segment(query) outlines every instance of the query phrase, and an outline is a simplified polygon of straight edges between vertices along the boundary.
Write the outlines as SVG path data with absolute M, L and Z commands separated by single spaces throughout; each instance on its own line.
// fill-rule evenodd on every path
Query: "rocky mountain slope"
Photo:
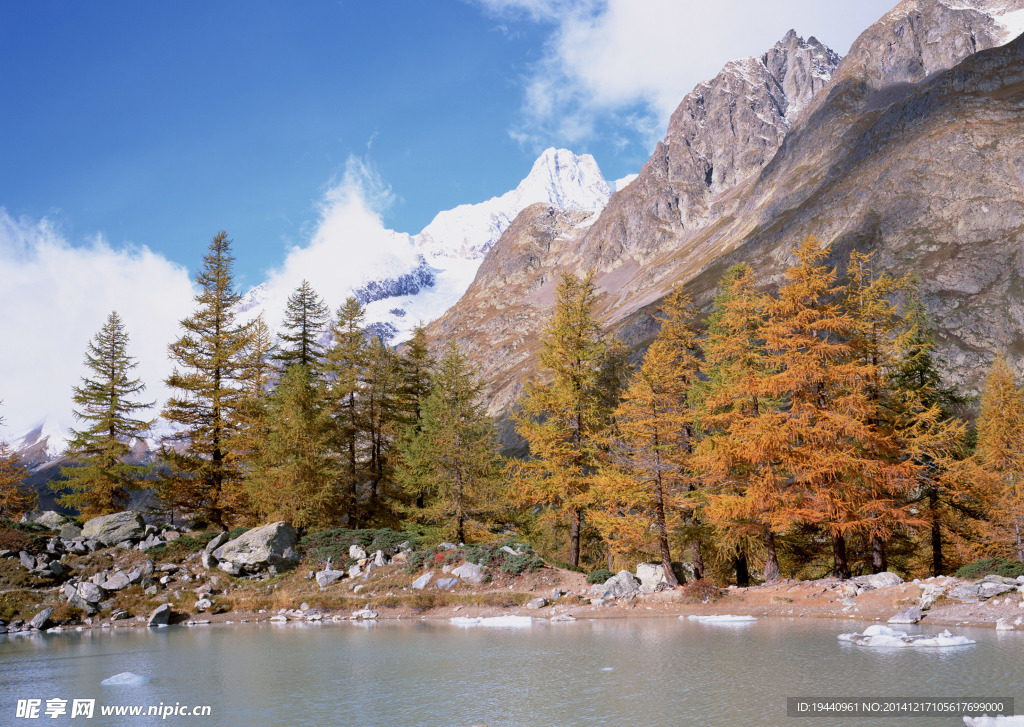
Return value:
M 477 355 L 493 394 L 491 413 L 502 416 L 531 372 L 538 331 L 553 302 L 553 289 L 560 271 L 598 271 L 598 311 L 605 324 L 634 346 L 642 346 L 656 331 L 650 312 L 675 283 L 685 283 L 706 306 L 722 271 L 735 262 L 750 262 L 766 285 L 777 284 L 794 244 L 807 234 L 817 234 L 840 262 L 852 247 L 875 250 L 880 265 L 897 273 L 914 269 L 921 275 L 927 302 L 941 333 L 941 355 L 953 381 L 972 387 L 995 350 L 1004 350 L 1019 369 L 1024 351 L 1024 258 L 1021 253 L 1024 205 L 1024 39 L 1001 46 L 1023 30 L 1024 0 L 905 0 L 859 37 L 842 61 L 816 41 L 788 35 L 763 56 L 732 63 L 685 98 L 673 116 L 665 137 L 632 185 L 614 195 L 600 214 L 584 219 L 543 205 L 527 208 L 498 241 L 463 299 L 429 329 L 437 340 L 457 339 Z

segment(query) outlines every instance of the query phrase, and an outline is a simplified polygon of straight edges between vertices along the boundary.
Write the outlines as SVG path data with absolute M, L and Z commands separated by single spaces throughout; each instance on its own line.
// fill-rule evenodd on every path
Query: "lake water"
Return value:
M 349 725 L 353 727 L 587 726 L 772 725 L 963 725 L 961 716 L 884 718 L 791 718 L 786 713 L 786 697 L 867 697 L 890 698 L 1014 697 L 1024 712 L 1024 633 L 961 628 L 950 630 L 977 640 L 975 645 L 943 649 L 868 649 L 837 641 L 836 633 L 863 629 L 865 624 L 838 621 L 765 619 L 746 625 L 712 625 L 666 618 L 545 623 L 515 629 L 467 628 L 431 621 L 395 621 L 314 625 L 227 625 L 91 631 L 29 636 L 0 636 L 0 725 L 217 725 L 251 727 L 282 725 Z M 211 717 L 100 716 L 100 705 L 209 705 Z M 141 686 L 101 686 L 101 680 L 125 671 L 151 678 Z M 43 702 L 38 720 L 16 717 L 16 700 L 36 698 Z M 94 718 L 69 718 L 72 699 L 96 699 Z M 67 699 L 69 714 L 52 720 L 43 714 L 48 699 Z M 911 632 L 938 633 L 934 628 L 899 627 Z

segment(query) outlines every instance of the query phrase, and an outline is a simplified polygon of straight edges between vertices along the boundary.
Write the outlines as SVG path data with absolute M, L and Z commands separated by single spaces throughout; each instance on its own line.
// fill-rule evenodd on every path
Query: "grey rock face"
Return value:
M 233 569 L 242 572 L 253 573 L 273 568 L 279 571 L 287 570 L 297 565 L 299 559 L 294 549 L 297 539 L 294 529 L 285 522 L 276 522 L 248 531 L 238 538 L 218 547 L 213 553 L 219 562 L 219 567 L 229 572 Z
M 452 575 L 456 576 L 469 583 L 476 585 L 484 583 L 486 576 L 485 569 L 479 565 L 467 562 L 455 568 L 451 571 Z
M 911 606 L 899 612 L 887 621 L 891 624 L 917 624 L 922 618 L 922 609 L 918 606 Z
M 34 616 L 29 623 L 29 625 L 32 629 L 43 630 L 48 626 L 54 609 L 50 607 L 45 608 Z
M 93 518 L 86 522 L 82 534 L 84 538 L 94 540 L 108 547 L 127 541 L 136 541 L 142 538 L 145 532 L 145 524 L 142 518 L 137 512 L 126 511 Z
M 886 571 L 881 573 L 859 576 L 851 579 L 852 582 L 861 587 L 878 589 L 900 584 L 904 582 L 902 578 L 894 573 Z
M 433 575 L 432 570 L 422 575 L 413 581 L 412 586 L 413 589 L 420 590 L 424 589 L 429 583 Z
M 591 588 L 589 593 L 593 597 L 600 600 L 616 599 L 634 596 L 638 593 L 640 586 L 640 581 L 635 578 L 631 572 L 623 570 L 602 583 Z
M 642 590 L 646 592 L 650 592 L 669 585 L 662 564 L 654 562 L 646 562 L 644 563 L 639 563 L 636 568 L 636 577 L 640 581 Z
M 329 585 L 341 579 L 345 576 L 345 572 L 340 570 L 324 570 L 316 573 L 315 578 L 316 582 L 320 588 L 325 588 Z
M 171 612 L 169 604 L 160 604 L 152 613 L 148 620 L 147 626 L 153 627 L 168 624 Z

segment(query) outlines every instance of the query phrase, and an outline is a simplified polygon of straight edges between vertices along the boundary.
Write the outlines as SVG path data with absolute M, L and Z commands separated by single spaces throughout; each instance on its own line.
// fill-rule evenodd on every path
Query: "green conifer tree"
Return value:
M 196 281 L 202 290 L 195 298 L 198 310 L 180 323 L 185 332 L 169 346 L 169 355 L 178 364 L 166 381 L 167 387 L 179 391 L 166 402 L 163 416 L 181 430 L 165 438 L 160 455 L 169 467 L 169 475 L 160 485 L 161 496 L 170 508 L 224 529 L 246 511 L 239 469 L 229 456 L 230 445 L 238 430 L 240 405 L 245 396 L 244 377 L 247 371 L 245 353 L 250 341 L 251 327 L 237 322 L 236 307 L 241 297 L 233 284 L 231 242 L 224 231 L 213 238 Z
M 312 288 L 308 281 L 304 280 L 287 300 L 282 328 L 278 336 L 280 342 L 274 356 L 283 370 L 295 363 L 305 366 L 313 373 L 317 373 L 323 362 L 324 351 L 319 339 L 327 329 L 329 310 L 323 301 Z
M 73 388 L 74 415 L 87 426 L 80 430 L 74 430 L 64 455 L 76 465 L 61 468 L 63 480 L 51 481 L 51 487 L 65 493 L 58 498 L 63 505 L 76 509 L 86 518 L 121 510 L 128 504 L 131 494 L 140 488 L 149 468 L 130 464 L 125 461 L 131 451 L 131 440 L 143 437 L 151 423 L 134 417 L 136 413 L 154 405 L 137 401 L 136 396 L 146 389 L 141 380 L 131 378 L 131 372 L 137 365 L 128 353 L 128 335 L 120 316 L 114 311 L 87 347 L 84 363 L 91 375 L 82 378 L 82 384 Z
M 315 378 L 305 366 L 295 362 L 287 368 L 267 404 L 268 432 L 261 446 L 256 468 L 246 480 L 246 488 L 250 499 L 262 520 L 285 520 L 301 530 L 328 526 L 335 522 L 338 515 L 340 496 L 336 486 L 339 462 L 336 456 L 330 452 L 331 422 Z
M 469 542 L 484 536 L 495 507 L 496 492 L 501 475 L 501 464 L 493 423 L 485 414 L 480 401 L 481 383 L 466 358 L 454 342 L 448 345 L 434 373 L 432 391 L 424 401 L 421 428 L 408 425 L 407 434 L 399 443 L 398 481 L 412 494 L 429 493 L 423 509 L 415 512 L 417 519 L 436 530 L 439 537 L 453 538 L 458 542 Z

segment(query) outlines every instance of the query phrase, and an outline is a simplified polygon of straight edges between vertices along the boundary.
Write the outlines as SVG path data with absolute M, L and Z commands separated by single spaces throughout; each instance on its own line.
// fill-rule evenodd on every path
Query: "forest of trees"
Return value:
M 397 351 L 368 333 L 361 304 L 350 297 L 333 314 L 306 281 L 290 297 L 276 337 L 261 318 L 247 322 L 239 315 L 230 239 L 222 232 L 213 239 L 199 274 L 195 309 L 167 350 L 174 363 L 161 416 L 174 427 L 152 467 L 129 464 L 129 446 L 152 424 L 136 417 L 147 408 L 122 319 L 114 312 L 85 351 L 86 375 L 72 393 L 81 430 L 73 430 L 61 479 L 52 482 L 63 504 L 87 517 L 124 508 L 136 491 L 152 490 L 162 517 L 221 528 L 285 519 L 304 532 L 332 527 L 409 529 L 428 539 L 480 542 L 512 529 L 550 559 L 576 569 L 658 560 L 674 585 L 680 560 L 692 576 L 747 585 L 753 578 L 848 576 L 891 569 L 916 576 L 946 573 L 981 557 L 1005 557 L 1024 562 L 1024 393 L 1003 357 L 996 355 L 979 400 L 971 400 L 943 383 L 930 324 L 915 281 L 878 270 L 870 255 L 852 252 L 841 273 L 825 263 L 828 251 L 813 237 L 801 241 L 783 283 L 773 292 L 758 287 L 748 265 L 727 270 L 709 310 L 700 311 L 681 289 L 664 298 L 659 333 L 640 357 L 602 329 L 596 317 L 594 276 L 563 275 L 552 314 L 541 332 L 537 377 L 527 385 L 511 418 L 530 451 L 525 458 L 502 459 L 494 424 L 485 414 L 481 376 L 456 344 L 432 353 L 422 327 Z M 0 516 L 11 517 L 36 505 L 15 455 L 0 443 Z

